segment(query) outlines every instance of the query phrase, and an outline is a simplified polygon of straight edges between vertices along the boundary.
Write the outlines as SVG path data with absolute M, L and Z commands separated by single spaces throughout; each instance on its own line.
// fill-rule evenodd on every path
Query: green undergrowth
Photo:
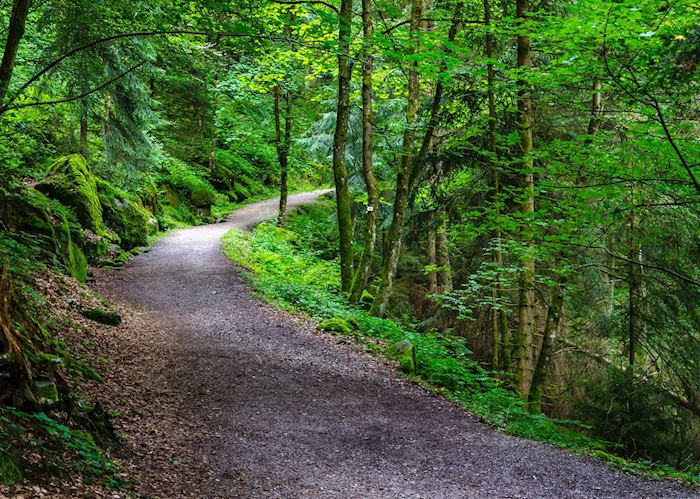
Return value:
M 587 426 L 577 421 L 551 419 L 543 414 L 532 414 L 527 411 L 522 400 L 474 360 L 464 338 L 444 335 L 434 331 L 420 332 L 394 321 L 370 316 L 363 308 L 350 305 L 339 291 L 339 267 L 337 261 L 324 259 L 327 248 L 312 246 L 313 233 L 322 234 L 328 224 L 313 222 L 329 211 L 320 204 L 302 207 L 302 216 L 292 214 L 285 230 L 269 222 L 261 224 L 251 234 L 233 228 L 223 238 L 222 249 L 228 257 L 252 271 L 248 277 L 263 298 L 286 310 L 307 315 L 322 323 L 320 328 L 338 336 L 338 341 L 357 341 L 374 354 L 387 356 L 391 346 L 407 338 L 414 346 L 416 355 L 415 373 L 408 376 L 421 385 L 458 403 L 499 430 L 514 435 L 555 445 L 579 453 L 590 454 L 624 470 L 691 482 L 699 480 L 695 474 L 652 463 L 627 460 L 615 455 L 616 447 L 612 444 L 586 435 Z M 329 327 L 340 323 L 345 327 Z
M 24 479 L 37 484 L 47 477 L 68 474 L 78 474 L 87 482 L 97 481 L 113 486 L 119 485 L 114 477 L 114 469 L 106 449 L 117 438 L 102 429 L 112 428 L 109 419 L 102 411 L 86 405 L 71 392 L 70 386 L 80 378 L 102 383 L 102 377 L 89 366 L 73 356 L 68 344 L 61 338 L 62 323 L 51 309 L 50 305 L 37 289 L 34 281 L 36 273 L 49 271 L 39 258 L 39 249 L 34 246 L 31 235 L 0 233 L 0 295 L 3 299 L 0 315 L 1 341 L 10 347 L 0 358 L 0 400 L 4 405 L 0 405 L 0 485 L 11 485 Z
M 80 474 L 86 483 L 99 482 L 114 488 L 118 488 L 123 485 L 115 476 L 115 470 L 110 460 L 96 442 L 93 433 L 75 426 L 70 427 L 44 412 L 29 413 L 10 407 L 0 407 L 0 484 L 11 485 L 25 479 L 33 482 L 45 475 Z M 22 449 L 22 453 L 16 453 L 17 449 Z

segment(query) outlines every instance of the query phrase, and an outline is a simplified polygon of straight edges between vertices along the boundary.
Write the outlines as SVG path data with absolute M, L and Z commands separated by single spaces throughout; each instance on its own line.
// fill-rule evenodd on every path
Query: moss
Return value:
M 159 183 L 164 187 L 169 204 L 177 209 L 182 199 L 187 200 L 191 206 L 199 208 L 205 208 L 210 206 L 216 202 L 216 191 L 212 185 L 205 179 L 202 172 L 184 162 L 174 160 L 165 166 L 159 178 Z
M 97 193 L 95 178 L 89 170 L 84 158 L 78 153 L 58 159 L 49 167 L 46 178 L 37 184 L 37 190 L 58 201 L 74 210 L 79 222 L 85 227 L 98 234 L 102 224 L 102 210 Z
M 56 385 L 54 382 L 46 380 L 35 380 L 32 384 L 32 393 L 39 404 L 47 406 L 54 405 L 59 402 L 59 393 Z
M 135 247 L 148 245 L 148 236 L 158 231 L 158 224 L 154 217 L 142 206 L 138 197 L 127 193 L 115 187 L 103 180 L 97 180 L 97 186 L 99 198 L 103 210 L 105 223 L 119 236 L 122 248 L 128 250 Z
M 81 311 L 81 314 L 85 317 L 89 319 L 103 324 L 116 326 L 121 324 L 121 317 L 119 314 L 99 308 L 92 308 Z
M 176 209 L 180 207 L 181 201 L 179 195 L 176 190 L 169 185 L 164 185 L 164 192 L 166 200 L 169 206 Z
M 64 265 L 68 274 L 80 282 L 86 282 L 87 276 L 87 258 L 81 249 L 70 240 L 64 259 Z
M 0 189 L 0 218 L 10 230 L 23 232 L 29 235 L 33 244 L 37 248 L 42 259 L 55 265 L 64 267 L 67 273 L 77 279 L 84 282 L 87 275 L 87 264 L 85 255 L 75 242 L 74 233 L 81 234 L 79 227 L 74 222 L 74 215 L 65 207 L 58 202 L 50 199 L 37 190 L 28 187 L 16 192 L 8 192 Z
M 162 207 L 158 195 L 158 189 L 156 183 L 149 177 L 145 175 L 138 193 L 144 207 L 150 211 L 154 215 L 159 215 L 162 211 Z
M 210 188 L 204 187 L 197 187 L 191 192 L 190 197 L 190 201 L 193 206 L 198 207 L 205 207 L 213 205 L 216 201 L 216 191 Z
M 14 454 L 11 453 L 7 450 L 0 448 L 0 484 L 9 485 L 15 484 L 23 478 L 22 469 L 18 466 L 17 459 Z
M 329 332 L 335 332 L 346 335 L 350 335 L 352 332 L 352 328 L 346 320 L 337 317 L 324 320 L 317 325 L 318 329 Z
M 389 358 L 396 360 L 401 371 L 407 374 L 415 374 L 416 362 L 416 357 L 414 345 L 408 340 L 404 339 L 389 346 L 385 351 L 385 355 Z

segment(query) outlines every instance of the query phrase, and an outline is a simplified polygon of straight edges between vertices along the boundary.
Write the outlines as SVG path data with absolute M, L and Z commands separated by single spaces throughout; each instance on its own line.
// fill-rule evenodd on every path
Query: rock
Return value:
M 175 189 L 169 185 L 166 184 L 164 187 L 164 191 L 166 200 L 169 206 L 176 208 L 180 207 L 181 201 L 179 195 Z
M 154 181 L 149 177 L 144 177 L 143 183 L 139 190 L 139 196 L 142 201 L 144 207 L 149 210 L 152 214 L 156 216 L 162 213 L 162 207 L 158 195 L 158 189 Z
M 364 290 L 361 295 L 359 302 L 359 305 L 363 308 L 367 310 L 369 310 L 374 301 L 375 297 L 369 292 L 366 290 Z
M 324 331 L 330 332 L 334 332 L 346 335 L 350 335 L 352 332 L 352 328 L 349 323 L 345 320 L 341 318 L 331 318 L 323 321 L 317 324 L 317 328 Z
M 31 391 L 39 405 L 48 406 L 54 405 L 59 402 L 59 395 L 57 387 L 54 382 L 46 380 L 33 380 Z
M 80 239 L 82 235 L 72 213 L 65 207 L 57 201 L 50 199 L 40 192 L 30 187 L 26 187 L 17 192 L 10 192 L 0 189 L 0 219 L 9 230 L 29 233 L 40 251 L 40 255 L 44 261 L 57 265 L 62 265 L 65 269 L 67 274 L 82 282 L 86 281 L 87 273 L 87 261 L 83 252 L 75 243 L 75 238 Z
M 50 198 L 60 201 L 64 205 L 74 210 L 80 224 L 99 235 L 102 223 L 102 209 L 98 196 L 95 178 L 89 170 L 85 160 L 80 154 L 73 154 L 59 159 L 50 166 L 44 179 L 36 185 L 36 189 L 45 194 Z
M 115 187 L 103 180 L 98 180 L 97 185 L 99 198 L 103 211 L 105 224 L 118 235 L 121 242 L 120 246 L 126 250 L 147 245 L 149 235 L 155 234 L 158 229 L 158 223 L 148 210 L 142 206 L 138 197 L 127 193 Z
M 108 311 L 98 308 L 92 308 L 81 311 L 81 314 L 85 317 L 91 320 L 101 323 L 101 324 L 117 326 L 117 325 L 121 324 L 121 316 L 114 312 Z
M 206 185 L 207 186 L 201 186 L 194 187 L 190 195 L 190 201 L 193 206 L 199 208 L 208 208 L 216 202 L 216 192 L 210 186 Z
M 415 347 L 407 338 L 389 346 L 385 351 L 385 355 L 389 358 L 396 360 L 399 365 L 401 371 L 407 374 L 415 374 L 416 360 Z

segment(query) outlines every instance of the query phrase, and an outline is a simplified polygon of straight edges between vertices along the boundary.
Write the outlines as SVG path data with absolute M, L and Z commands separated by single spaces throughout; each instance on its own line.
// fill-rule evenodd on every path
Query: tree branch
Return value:
M 411 20 L 405 20 L 386 29 L 381 34 L 387 34 L 396 29 L 402 26 L 409 24 Z M 455 22 L 455 19 L 445 19 L 425 18 L 421 18 L 420 21 L 423 22 Z M 485 21 L 481 20 L 465 20 L 459 19 L 456 23 L 463 24 L 485 24 Z
M 316 4 L 324 6 L 331 9 L 337 14 L 339 14 L 339 9 L 333 5 L 324 1 L 320 0 L 272 0 L 272 3 L 280 4 L 285 5 Z
M 8 108 L 0 109 L 0 114 L 10 110 L 45 105 L 53 105 L 70 102 L 81 99 L 87 96 L 103 89 L 144 65 L 148 61 L 144 60 L 111 79 L 92 89 L 77 95 L 61 99 L 46 101 L 40 101 L 21 104 Z

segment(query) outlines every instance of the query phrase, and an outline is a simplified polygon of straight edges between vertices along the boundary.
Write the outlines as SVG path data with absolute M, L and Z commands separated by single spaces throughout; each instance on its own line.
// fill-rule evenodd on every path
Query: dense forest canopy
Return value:
M 90 265 L 110 266 L 161 230 L 216 220 L 247 199 L 281 193 L 278 226 L 285 226 L 287 192 L 333 184 L 335 215 L 315 254 L 338 265 L 337 294 L 375 316 L 392 318 L 423 331 L 464 338 L 472 356 L 531 413 L 586 422 L 584 432 L 619 445 L 617 453 L 693 471 L 700 461 L 700 7 L 694 0 L 552 0 L 543 2 L 488 0 L 293 0 L 228 2 L 9 0 L 2 2 L 2 61 L 0 65 L 0 244 L 4 281 L 28 276 L 26 261 L 40 260 L 84 281 Z M 0 313 L 0 368 L 13 374 L 0 380 L 1 400 L 17 407 L 38 405 L 33 380 L 49 375 L 46 353 L 55 349 L 41 326 L 22 315 L 23 297 Z

